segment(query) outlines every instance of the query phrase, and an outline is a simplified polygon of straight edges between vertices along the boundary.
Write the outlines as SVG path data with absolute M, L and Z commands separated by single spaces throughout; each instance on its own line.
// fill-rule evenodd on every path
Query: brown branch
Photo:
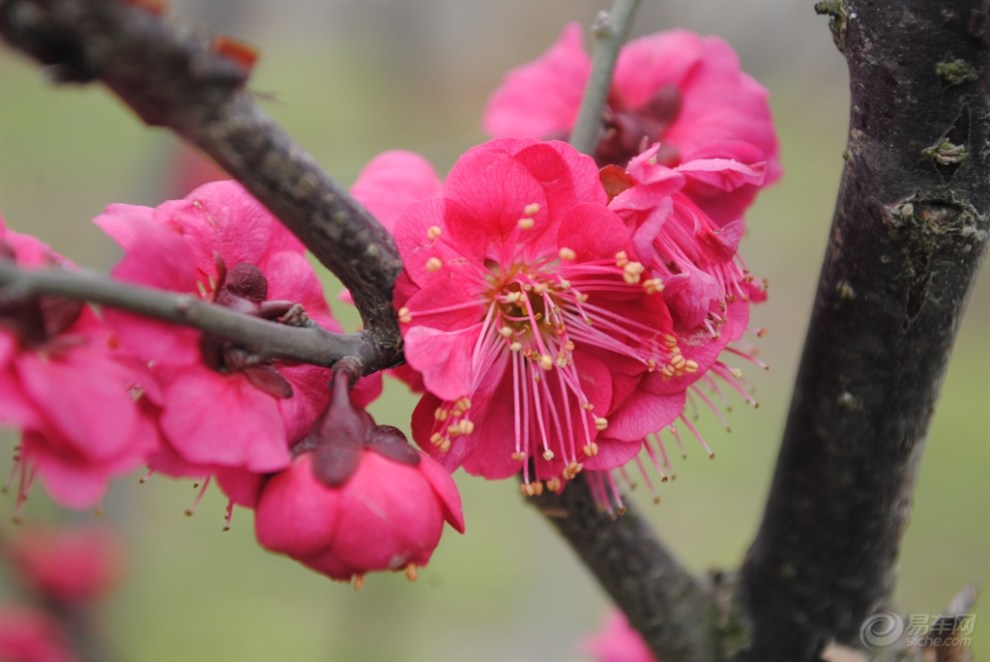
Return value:
M 651 648 L 663 662 L 708 662 L 716 659 L 715 610 L 710 591 L 679 564 L 672 554 L 659 540 L 649 525 L 629 503 L 627 513 L 613 519 L 598 507 L 583 476 L 579 476 L 558 495 L 549 491 L 529 499 L 548 519 L 568 542 Z
M 57 80 L 75 82 L 102 81 L 149 125 L 167 127 L 202 149 L 265 205 L 349 288 L 362 317 L 373 349 L 366 370 L 380 369 L 401 362 L 401 340 L 391 301 L 393 283 L 402 266 L 390 234 L 259 108 L 253 95 L 244 88 L 248 73 L 241 65 L 187 34 L 170 28 L 156 15 L 136 3 L 113 0 L 0 0 L 0 34 L 13 46 L 51 67 Z
M 329 366 L 346 357 L 373 360 L 374 349 L 361 334 L 335 334 L 315 324 L 292 326 L 245 315 L 225 307 L 208 303 L 190 294 L 182 294 L 128 284 L 85 271 L 72 271 L 60 269 L 32 270 L 20 268 L 10 261 L 0 258 L 0 305 L 47 295 L 96 303 L 200 330 L 241 344 L 259 358 L 271 358 Z
M 852 97 L 848 157 L 782 447 L 762 524 L 744 567 L 744 602 L 755 631 L 746 660 L 813 660 L 829 640 L 860 648 L 858 632 L 864 619 L 880 609 L 889 598 L 901 536 L 907 523 L 917 464 L 964 305 L 985 251 L 990 227 L 990 135 L 988 12 L 986 0 L 962 0 L 949 4 L 918 0 L 889 3 L 860 0 L 819 2 L 818 10 L 831 14 L 834 38 L 849 62 Z

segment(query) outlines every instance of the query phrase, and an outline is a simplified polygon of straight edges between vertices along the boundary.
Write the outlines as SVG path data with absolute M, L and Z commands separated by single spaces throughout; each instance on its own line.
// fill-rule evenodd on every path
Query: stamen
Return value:
M 435 257 L 431 257 L 426 261 L 425 266 L 427 271 L 434 272 L 442 268 L 442 262 L 439 258 Z
M 576 259 L 576 255 L 575 251 L 571 249 L 566 247 L 562 247 L 559 251 L 559 256 L 561 260 L 565 260 L 570 261 Z
M 532 218 L 527 217 L 521 218 L 516 222 L 518 227 L 523 230 L 527 230 L 533 228 L 535 224 L 535 220 Z
M 523 211 L 524 215 L 529 216 L 533 216 L 539 212 L 541 208 L 541 205 L 537 203 L 529 203 L 524 207 Z
M 438 226 L 434 225 L 427 229 L 427 236 L 429 240 L 433 241 L 440 237 L 442 233 L 442 229 Z

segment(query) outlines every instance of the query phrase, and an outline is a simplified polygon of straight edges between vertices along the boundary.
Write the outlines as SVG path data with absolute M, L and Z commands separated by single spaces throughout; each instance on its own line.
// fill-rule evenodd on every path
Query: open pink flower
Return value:
M 23 502 L 36 472 L 57 503 L 81 509 L 96 504 L 102 497 L 111 478 L 137 468 L 157 446 L 158 436 L 153 420 L 147 415 L 143 399 L 136 399 L 132 390 L 152 380 L 146 368 L 118 350 L 109 328 L 88 306 L 51 296 L 33 300 L 0 299 L 0 424 L 23 431 L 17 455 L 19 480 L 18 505 Z M 0 218 L 0 259 L 11 259 L 24 267 L 36 268 L 73 267 L 36 238 L 8 231 Z
M 622 612 L 615 610 L 607 615 L 601 630 L 592 636 L 587 638 L 583 646 L 584 652 L 590 654 L 596 662 L 657 662 L 657 660 L 638 632 L 633 629 Z
M 642 441 L 640 428 L 658 429 L 678 416 L 684 404 L 684 392 L 668 394 L 662 406 L 634 411 L 641 423 L 627 435 L 625 402 L 643 374 L 664 369 L 675 355 L 664 336 L 674 329 L 661 295 L 662 282 L 645 277 L 629 232 L 622 220 L 606 207 L 607 197 L 594 162 L 564 143 L 498 139 L 467 152 L 453 168 L 439 197 L 418 201 L 402 211 L 393 229 L 406 268 L 397 283 L 395 296 L 409 365 L 420 373 L 427 392 L 412 416 L 415 440 L 450 469 L 461 466 L 471 473 L 499 479 L 523 472 L 526 491 L 540 490 L 545 479 L 553 490 L 584 469 L 620 467 L 638 452 Z
M 403 570 L 413 579 L 417 568 L 426 565 L 439 541 L 445 521 L 462 533 L 464 526 L 459 495 L 449 474 L 428 456 L 410 446 L 397 428 L 376 425 L 369 415 L 351 405 L 346 385 L 347 375 L 340 373 L 335 381 L 333 403 L 311 433 L 293 450 L 298 456 L 290 467 L 274 475 L 264 485 L 256 509 L 256 533 L 260 544 L 270 550 L 288 555 L 314 570 L 339 581 L 354 581 L 359 586 L 366 571 Z
M 109 529 L 97 526 L 83 526 L 69 529 L 46 527 L 33 527 L 20 531 L 16 537 L 7 542 L 6 555 L 21 580 L 49 599 L 64 604 L 77 604 L 100 597 L 118 581 L 123 570 L 124 558 L 122 543 Z
M 229 495 L 241 504 L 252 505 L 247 497 L 260 474 L 279 470 L 290 464 L 289 445 L 306 432 L 329 401 L 329 370 L 317 367 L 255 360 L 250 349 L 195 331 L 120 312 L 108 311 L 107 316 L 125 348 L 152 365 L 161 393 L 151 398 L 161 408 L 160 425 L 167 444 L 151 461 L 152 468 L 171 475 L 202 476 L 219 471 Z M 290 323 L 317 323 L 337 332 L 340 326 L 332 318 L 319 281 L 305 257 L 302 244 L 237 183 L 228 181 L 205 184 L 183 200 L 169 201 L 155 208 L 115 204 L 94 221 L 124 247 L 125 257 L 112 272 L 118 279 L 191 294 L 249 315 Z M 238 472 L 246 472 L 244 490 L 237 488 Z
M 740 70 L 738 59 L 731 47 L 718 37 L 703 37 L 686 30 L 671 30 L 631 41 L 620 51 L 603 121 L 603 134 L 594 154 L 599 165 L 614 164 L 623 165 L 652 143 L 661 142 L 660 161 L 671 168 L 690 161 L 705 160 L 703 169 L 686 170 L 686 191 L 720 225 L 739 219 L 760 188 L 780 178 L 778 147 L 765 88 Z M 581 46 L 581 25 L 572 23 L 539 59 L 511 71 L 489 101 L 484 120 L 485 130 L 495 137 L 565 138 L 572 130 L 590 70 L 590 59 Z M 717 176 L 717 170 L 732 170 L 734 177 Z
M 750 275 L 737 252 L 743 226 L 739 220 L 720 227 L 686 194 L 684 174 L 659 163 L 657 145 L 629 161 L 628 172 L 612 165 L 602 169 L 602 177 L 612 198 L 608 207 L 626 222 L 648 275 L 663 283 L 663 296 L 671 316 L 673 332 L 666 339 L 676 357 L 660 370 L 640 375 L 621 411 L 627 415 L 619 419 L 624 426 L 611 426 L 627 435 L 636 430 L 642 435 L 650 461 L 664 481 L 671 471 L 660 428 L 648 429 L 649 419 L 644 413 L 664 404 L 672 394 L 685 393 L 724 419 L 709 395 L 720 392 L 718 381 L 737 392 L 748 402 L 754 402 L 741 379 L 741 373 L 722 361 L 726 353 L 736 354 L 762 365 L 746 351 L 731 346 L 748 329 L 750 305 L 766 299 L 765 286 Z M 594 473 L 588 476 L 596 499 L 610 511 L 613 503 L 621 511 L 621 498 L 611 473 Z M 682 413 L 676 418 L 714 456 L 690 419 Z M 667 426 L 667 431 L 680 447 L 682 443 L 675 426 Z M 697 162 L 688 162 L 685 167 L 694 167 Z M 652 489 L 649 476 L 643 475 Z

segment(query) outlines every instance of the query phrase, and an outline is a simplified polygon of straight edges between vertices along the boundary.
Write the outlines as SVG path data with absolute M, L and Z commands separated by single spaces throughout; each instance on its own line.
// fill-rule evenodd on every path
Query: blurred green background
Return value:
M 546 523 L 519 499 L 514 482 L 491 483 L 458 473 L 469 531 L 464 537 L 448 530 L 428 569 L 411 585 L 400 575 L 371 576 L 360 593 L 316 575 L 286 559 L 268 555 L 253 542 L 251 513 L 236 511 L 231 532 L 222 532 L 224 501 L 213 489 L 192 519 L 181 515 L 196 495 L 191 485 L 162 478 L 138 486 L 137 476 L 117 481 L 103 506 L 103 519 L 122 529 L 133 553 L 127 580 L 100 613 L 103 630 L 122 660 L 581 660 L 580 640 L 598 627 L 608 600 Z M 832 43 L 825 18 L 815 16 L 811 1 L 645 1 L 634 26 L 635 36 L 679 25 L 726 38 L 739 52 L 744 68 L 769 88 L 782 145 L 785 179 L 763 194 L 748 216 L 749 232 L 742 249 L 750 269 L 770 280 L 770 301 L 753 311 L 754 324 L 770 329 L 759 345 L 771 372 L 747 371 L 762 406 L 757 411 L 735 406 L 730 434 L 706 420 L 703 431 L 719 457 L 709 462 L 700 448 L 689 448 L 689 460 L 675 462 L 679 479 L 663 486 L 661 505 L 641 504 L 664 539 L 694 571 L 737 567 L 756 529 L 772 471 L 838 185 L 846 130 L 848 94 L 844 62 Z M 252 84 L 271 113 L 340 180 L 348 184 L 378 151 L 400 147 L 422 152 L 444 173 L 463 150 L 485 139 L 478 128 L 485 100 L 507 70 L 542 53 L 569 19 L 589 22 L 604 3 L 592 2 L 177 2 L 170 11 L 205 34 L 219 31 L 249 41 L 262 52 Z M 176 141 L 163 130 L 149 130 L 101 88 L 54 89 L 36 67 L 6 50 L 0 58 L 0 208 L 10 228 L 35 234 L 80 264 L 107 270 L 118 255 L 112 243 L 87 221 L 113 201 L 155 205 L 169 195 Z M 897 606 L 904 613 L 937 613 L 965 583 L 990 581 L 990 339 L 990 287 L 984 270 L 969 307 L 930 433 L 900 560 Z M 394 383 L 373 410 L 379 421 L 405 427 L 414 401 Z M 974 639 L 978 660 L 990 655 L 990 599 L 980 599 Z M 29 521 L 62 517 L 36 488 L 26 510 Z M 12 494 L 0 499 L 0 525 L 9 535 Z M 9 472 L 12 437 L 5 436 L 0 471 Z M 3 600 L 15 597 L 10 577 L 0 577 Z M 354 323 L 354 314 L 336 305 L 341 318 Z

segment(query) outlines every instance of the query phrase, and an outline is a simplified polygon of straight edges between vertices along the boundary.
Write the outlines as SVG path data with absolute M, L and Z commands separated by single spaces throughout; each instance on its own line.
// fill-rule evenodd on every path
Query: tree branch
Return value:
M 203 331 L 241 344 L 261 358 L 271 358 L 329 366 L 346 357 L 373 360 L 374 349 L 361 334 L 335 334 L 315 324 L 296 326 L 269 321 L 239 313 L 229 308 L 208 303 L 190 294 L 182 294 L 128 284 L 85 271 L 72 271 L 60 269 L 32 270 L 20 268 L 8 260 L 0 259 L 0 304 L 39 297 L 44 295 L 87 301 L 124 310 Z
M 633 16 L 639 4 L 639 0 L 616 0 L 611 10 L 599 12 L 592 29 L 594 40 L 592 52 L 592 66 L 589 80 L 584 92 L 576 121 L 570 137 L 570 144 L 583 153 L 592 154 L 599 140 L 602 129 L 602 118 L 618 54 L 627 37 Z
M 849 62 L 852 97 L 848 155 L 832 229 L 779 459 L 763 521 L 745 564 L 743 598 L 755 631 L 746 660 L 810 660 L 831 640 L 859 648 L 859 626 L 890 597 L 900 539 L 906 525 L 917 464 L 964 305 L 986 247 L 990 221 L 990 135 L 988 12 L 986 0 L 963 0 L 947 5 L 920 0 L 880 4 L 866 0 L 834 0 L 818 4 L 818 10 L 832 15 L 833 36 Z
M 371 368 L 380 369 L 401 362 L 401 340 L 391 300 L 392 287 L 402 266 L 390 234 L 260 109 L 251 93 L 244 88 L 249 72 L 240 61 L 169 27 L 156 15 L 138 4 L 111 0 L 0 0 L 0 32 L 10 44 L 51 67 L 57 80 L 75 82 L 102 81 L 149 125 L 167 127 L 206 152 L 277 216 L 350 290 L 364 322 L 373 350 Z
M 676 561 L 671 553 L 658 539 L 648 524 L 629 503 L 627 513 L 614 519 L 598 508 L 584 476 L 579 476 L 558 495 L 548 491 L 529 499 L 548 519 L 568 542 L 616 603 L 625 613 L 631 625 L 643 635 L 645 641 L 663 662 L 709 662 L 715 659 L 716 641 L 714 634 L 715 610 L 707 589 Z

